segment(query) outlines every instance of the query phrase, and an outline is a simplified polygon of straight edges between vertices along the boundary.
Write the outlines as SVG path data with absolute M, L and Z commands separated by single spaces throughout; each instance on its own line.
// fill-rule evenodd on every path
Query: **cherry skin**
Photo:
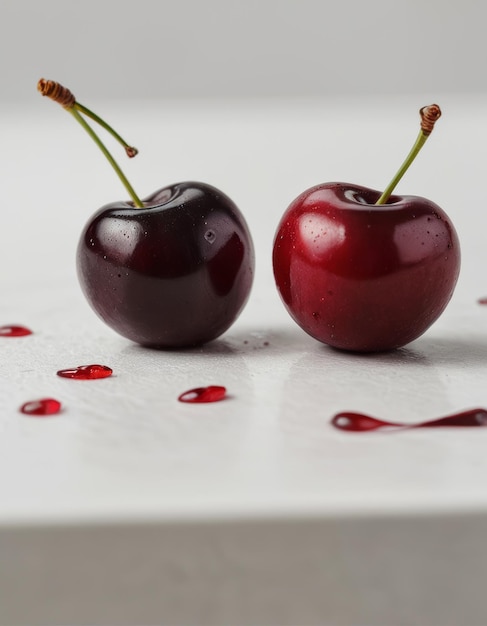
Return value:
M 157 348 L 182 348 L 203 344 L 216 338 L 226 331 L 239 315 L 248 299 L 254 275 L 254 251 L 251 236 L 243 216 L 230 198 L 212 186 L 197 182 L 182 182 L 159 190 L 143 201 L 143 208 L 136 208 L 132 202 L 111 203 L 101 208 L 87 224 L 82 234 L 77 251 L 77 269 L 82 290 L 93 309 L 114 331 L 139 344 Z
M 452 224 L 442 208 L 422 197 L 392 195 L 386 204 L 376 205 L 380 192 L 359 186 L 341 183 L 327 183 L 310 188 L 294 200 L 285 213 L 278 227 L 273 248 L 273 267 L 276 284 L 284 305 L 297 324 L 317 340 L 336 348 L 352 351 L 369 352 L 391 350 L 405 345 L 422 335 L 441 314 L 452 296 L 460 270 L 460 251 L 458 237 Z

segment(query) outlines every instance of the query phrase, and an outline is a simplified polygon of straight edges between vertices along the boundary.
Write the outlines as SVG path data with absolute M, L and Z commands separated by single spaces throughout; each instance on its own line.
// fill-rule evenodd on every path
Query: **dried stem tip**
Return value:
M 76 101 L 75 96 L 66 88 L 59 83 L 42 78 L 38 82 L 37 88 L 41 95 L 46 96 L 58 103 L 65 108 L 69 109 L 73 107 Z
M 428 136 L 432 131 L 434 127 L 435 122 L 440 118 L 441 114 L 440 107 L 436 104 L 431 104 L 433 105 L 426 106 L 420 109 L 421 123 L 421 129 L 424 135 Z

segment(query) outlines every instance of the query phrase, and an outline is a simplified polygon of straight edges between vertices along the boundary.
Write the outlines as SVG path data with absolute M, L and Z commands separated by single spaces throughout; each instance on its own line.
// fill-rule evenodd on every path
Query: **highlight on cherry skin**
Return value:
M 358 185 L 338 182 L 321 184 L 307 190 L 295 199 L 284 214 L 277 229 L 273 249 L 273 267 L 276 286 L 285 307 L 296 323 L 315 339 L 338 349 L 361 352 L 387 351 L 401 347 L 420 337 L 441 315 L 453 295 L 460 269 L 460 245 L 454 226 L 447 215 L 438 205 L 423 197 L 392 195 L 393 190 L 431 132 L 423 117 L 431 115 L 436 119 L 440 116 L 439 106 L 421 108 L 422 122 L 420 134 L 407 158 L 387 189 L 383 193 Z
M 163 187 L 141 201 L 114 159 L 86 119 L 96 122 L 121 144 L 129 157 L 136 156 L 137 150 L 128 144 L 104 121 L 74 98 L 70 91 L 58 83 L 42 79 L 38 82 L 38 90 L 63 106 L 85 129 L 109 161 L 128 193 L 130 200 L 111 203 L 98 210 L 87 223 L 81 235 L 76 254 L 77 271 L 82 290 L 91 307 L 106 324 L 123 336 L 137 343 L 153 348 L 172 349 L 196 346 L 216 339 L 230 327 L 240 314 L 248 300 L 253 281 L 255 262 L 253 243 L 245 218 L 232 200 L 220 190 L 206 183 L 190 181 Z

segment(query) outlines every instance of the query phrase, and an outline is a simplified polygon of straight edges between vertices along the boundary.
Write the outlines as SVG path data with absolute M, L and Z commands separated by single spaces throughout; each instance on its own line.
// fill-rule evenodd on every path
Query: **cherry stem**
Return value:
M 438 105 L 434 104 L 424 107 L 420 110 L 421 120 L 421 129 L 411 150 L 403 163 L 387 187 L 377 201 L 376 205 L 386 204 L 395 188 L 410 166 L 423 146 L 433 129 L 435 123 L 441 115 L 441 111 Z
M 77 121 L 86 131 L 98 146 L 111 165 L 129 194 L 134 204 L 138 208 L 143 208 L 144 205 L 125 176 L 118 164 L 95 132 L 82 115 L 83 114 L 98 124 L 107 131 L 124 147 L 126 152 L 129 157 L 133 157 L 137 154 L 137 150 L 133 147 L 128 145 L 114 129 L 98 116 L 85 106 L 77 102 L 75 97 L 70 90 L 55 81 L 42 78 L 38 82 L 37 87 L 39 92 L 44 96 L 46 96 L 63 106 L 66 110 L 70 112 Z
M 138 151 L 135 147 L 129 145 L 114 129 L 95 113 L 77 101 L 75 101 L 73 107 L 94 121 L 102 127 L 114 137 L 124 148 L 129 158 L 131 158 L 137 155 Z
M 143 204 L 116 161 L 95 132 L 82 116 L 77 108 L 74 106 L 67 109 L 92 138 L 105 156 L 111 165 L 129 194 L 137 208 L 143 208 Z

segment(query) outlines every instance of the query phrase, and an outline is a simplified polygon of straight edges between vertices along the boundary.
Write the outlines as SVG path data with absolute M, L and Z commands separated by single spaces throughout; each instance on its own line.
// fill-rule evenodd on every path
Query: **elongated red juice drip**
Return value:
M 53 415 L 59 413 L 62 407 L 61 403 L 57 400 L 53 398 L 42 398 L 37 400 L 33 400 L 25 403 L 20 407 L 20 411 L 24 414 L 34 416 L 43 417 Z
M 192 403 L 207 403 L 220 401 L 226 397 L 226 388 L 222 386 L 211 385 L 206 387 L 200 387 L 191 389 L 181 394 L 178 398 L 179 402 Z
M 487 296 L 486 296 L 479 298 L 477 302 L 481 305 L 487 305 Z
M 96 364 L 78 366 L 74 368 L 59 370 L 56 374 L 61 377 L 79 380 L 92 380 L 106 378 L 112 375 L 113 370 L 107 366 Z
M 487 410 L 482 408 L 476 408 L 443 417 L 414 424 L 399 423 L 387 421 L 363 414 L 354 412 L 340 412 L 332 418 L 331 422 L 334 427 L 341 430 L 353 432 L 364 432 L 382 429 L 401 429 L 424 428 L 447 427 L 478 427 L 487 426 Z
M 19 337 L 26 336 L 32 334 L 32 331 L 28 328 L 24 326 L 20 325 L 4 325 L 0 327 L 0 337 Z

